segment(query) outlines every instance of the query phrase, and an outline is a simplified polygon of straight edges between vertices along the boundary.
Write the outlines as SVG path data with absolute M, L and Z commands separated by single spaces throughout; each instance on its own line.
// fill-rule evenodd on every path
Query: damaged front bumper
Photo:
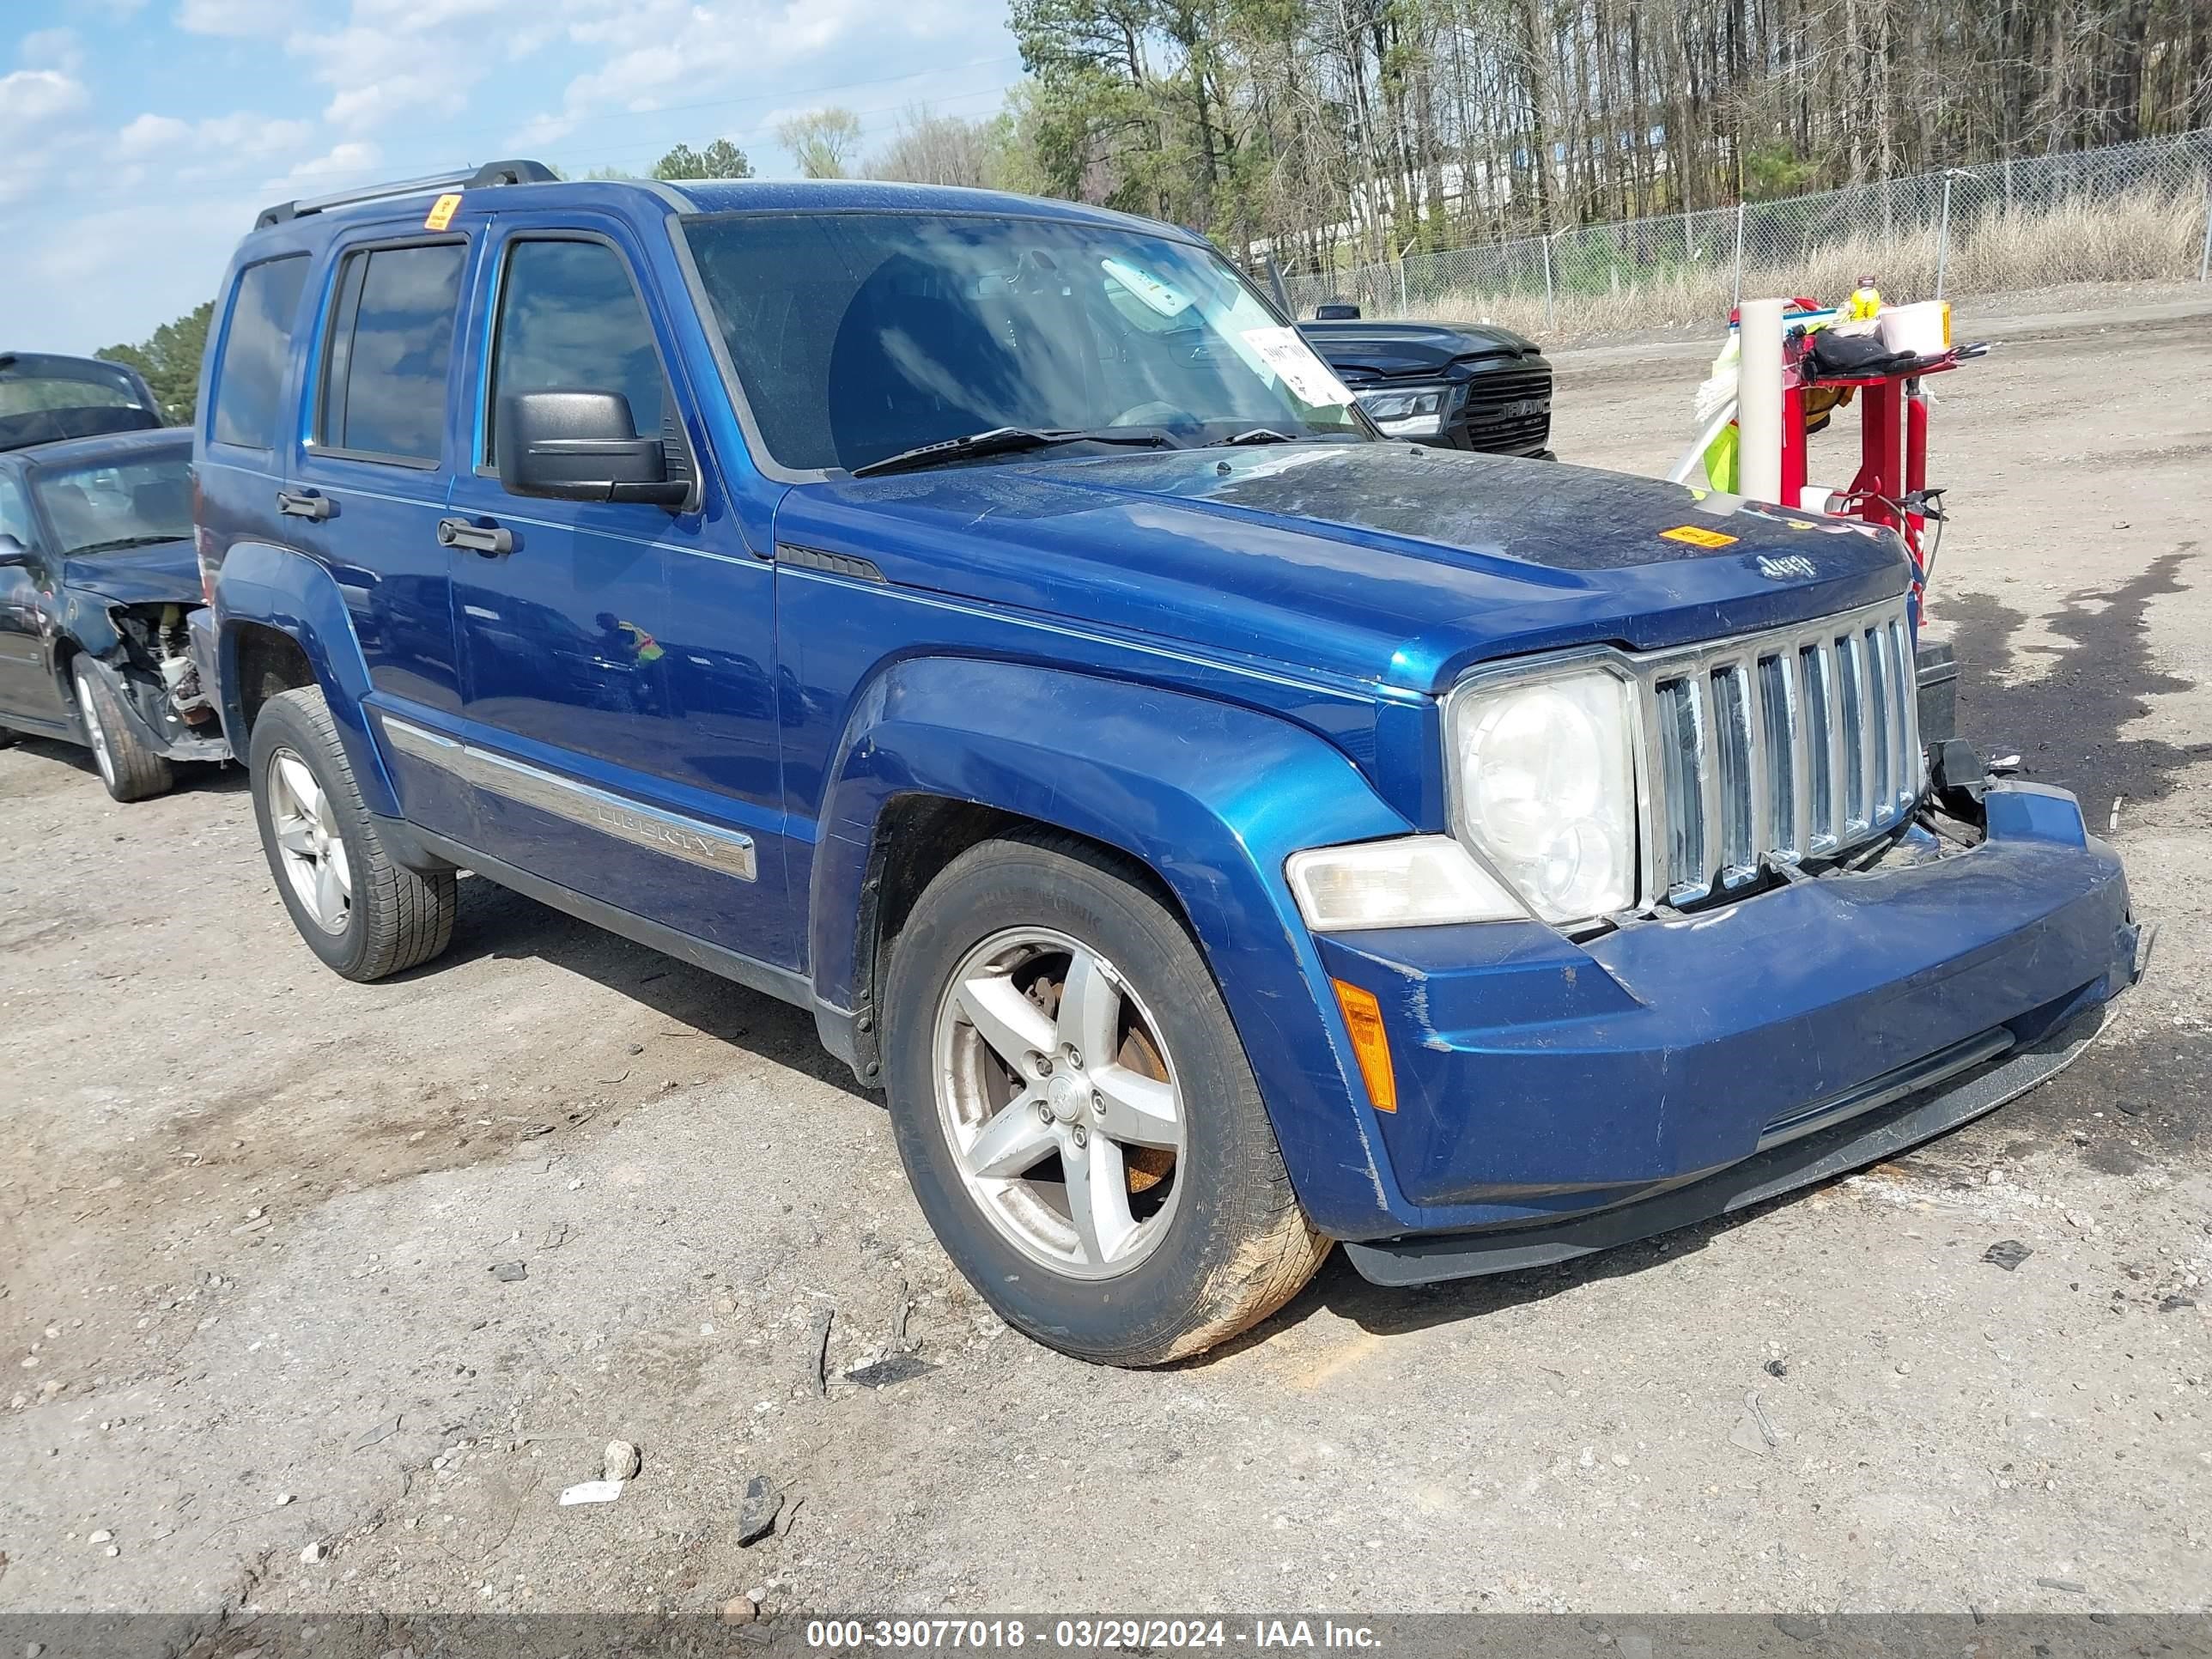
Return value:
M 170 761 L 221 762 L 232 757 L 218 722 L 210 721 L 198 727 L 187 723 L 174 706 L 167 685 L 158 678 L 135 670 L 120 670 L 106 659 L 86 653 L 77 660 L 104 684 L 138 741 Z
M 2110 1000 L 2140 977 L 2148 941 L 2130 918 L 2124 873 L 2111 850 L 2088 836 L 2072 796 L 2018 783 L 1989 791 L 1987 840 L 1942 856 L 1925 832 L 1875 869 L 1806 878 L 1703 914 L 1656 917 L 1577 944 L 1532 923 L 1324 937 L 1319 945 L 1328 972 L 1376 995 L 1391 1036 L 1399 1109 L 1378 1121 L 1407 1226 L 1396 1237 L 1347 1242 L 1355 1266 L 1379 1283 L 1420 1282 L 1553 1262 L 1748 1205 L 1901 1151 L 2002 1104 L 2063 1066 L 2096 1032 Z

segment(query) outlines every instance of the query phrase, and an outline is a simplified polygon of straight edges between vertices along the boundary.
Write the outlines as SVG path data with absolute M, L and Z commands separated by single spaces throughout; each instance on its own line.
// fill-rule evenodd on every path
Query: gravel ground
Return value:
M 471 879 L 452 956 L 424 974 L 370 988 L 340 982 L 298 945 L 263 867 L 239 775 L 204 775 L 165 800 L 116 809 L 73 752 L 36 742 L 0 754 L 0 1610 L 685 1610 L 756 1590 L 769 1609 L 1228 1609 L 2168 1611 L 2204 1608 L 2212 1579 L 2212 1139 L 2204 1133 L 2212 629 L 2197 538 L 2212 507 L 2211 349 L 2193 325 L 2015 343 L 1942 385 L 1937 474 L 1955 490 L 1934 608 L 1968 659 L 1961 722 L 2081 794 L 2128 858 L 2141 910 L 2164 925 L 2154 975 L 2087 1057 L 2057 1082 L 1924 1151 L 1803 1197 L 1576 1266 L 1409 1294 L 1368 1288 L 1340 1261 L 1258 1333 L 1177 1370 L 1125 1375 L 1069 1362 L 1005 1330 L 952 1275 L 903 1188 L 884 1112 L 817 1049 L 805 1017 Z M 1570 365 L 1560 391 L 1562 454 L 1656 473 L 1685 437 L 1695 367 L 1666 360 Z M 613 1504 L 560 1507 L 616 1437 L 642 1448 L 642 1472 Z M 781 1492 L 778 1531 L 746 1547 L 740 1517 L 753 1476 Z M 809 1356 L 827 1312 L 829 1383 L 817 1395 Z M 2014 1271 L 1981 1260 L 2002 1239 L 2033 1251 Z

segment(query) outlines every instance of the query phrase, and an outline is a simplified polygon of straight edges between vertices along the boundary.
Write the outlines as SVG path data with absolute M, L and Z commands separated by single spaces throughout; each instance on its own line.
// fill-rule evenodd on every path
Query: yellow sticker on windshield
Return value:
M 1708 549 L 1715 549 L 1735 544 L 1737 538 L 1695 526 L 1683 525 L 1658 532 L 1663 538 Z
M 461 193 L 446 193 L 437 198 L 424 222 L 425 228 L 433 231 L 443 231 L 448 228 L 463 200 Z

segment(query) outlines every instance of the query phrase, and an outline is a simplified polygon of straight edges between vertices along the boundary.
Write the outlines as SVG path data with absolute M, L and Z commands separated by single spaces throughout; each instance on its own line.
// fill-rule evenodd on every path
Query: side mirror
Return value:
M 1362 317 L 1361 307 L 1355 303 L 1335 302 L 1318 304 L 1315 308 L 1314 321 L 1358 320 Z
M 0 534 L 0 568 L 26 568 L 31 563 L 32 556 L 27 548 L 13 535 Z
M 594 390 L 550 390 L 513 394 L 500 405 L 497 466 L 501 483 L 509 494 L 569 501 L 650 503 L 678 508 L 690 497 L 690 483 L 668 478 L 661 440 L 637 437 L 627 399 L 621 393 Z

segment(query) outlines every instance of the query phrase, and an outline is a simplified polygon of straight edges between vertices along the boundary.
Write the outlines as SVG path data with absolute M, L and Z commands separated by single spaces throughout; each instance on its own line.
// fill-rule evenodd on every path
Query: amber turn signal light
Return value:
M 1386 1031 L 1378 1001 L 1371 993 L 1340 980 L 1331 981 L 1349 1032 L 1372 1105 L 1380 1112 L 1396 1111 L 1395 1079 Z

